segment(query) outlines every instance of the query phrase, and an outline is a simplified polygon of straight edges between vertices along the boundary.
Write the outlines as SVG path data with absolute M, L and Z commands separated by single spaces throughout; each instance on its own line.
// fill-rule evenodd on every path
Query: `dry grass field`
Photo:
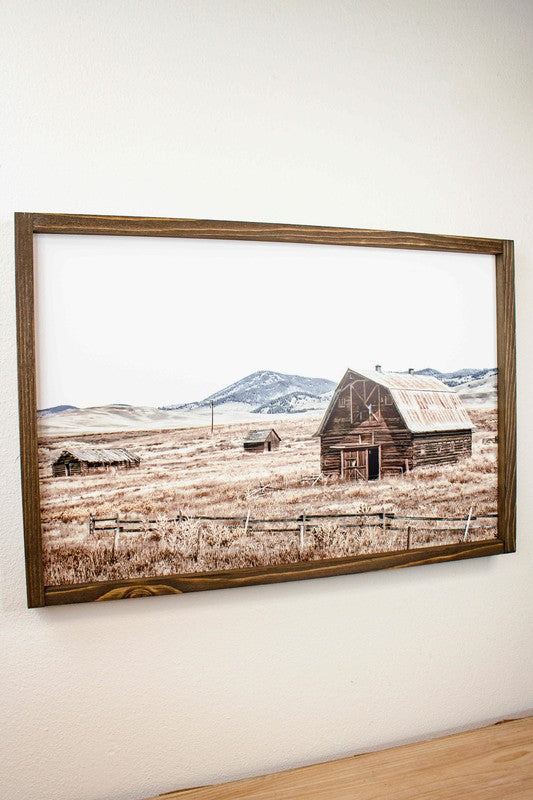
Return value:
M 244 531 L 244 524 L 237 528 L 189 519 L 196 516 L 239 517 L 255 519 L 320 514 L 390 512 L 406 516 L 467 517 L 470 507 L 476 517 L 497 512 L 496 442 L 496 412 L 492 410 L 470 411 L 475 424 L 473 456 L 454 465 L 419 468 L 408 474 L 365 483 L 335 480 L 301 483 L 302 476 L 319 475 L 319 440 L 312 437 L 320 421 L 307 415 L 272 420 L 282 440 L 279 450 L 270 453 L 250 454 L 243 451 L 242 441 L 250 425 L 235 424 L 217 427 L 212 438 L 207 428 L 128 432 L 40 438 L 41 497 L 45 578 L 46 585 L 234 568 L 335 557 L 405 548 L 405 532 L 372 527 L 370 518 L 354 528 L 345 528 L 335 519 L 313 527 L 306 536 L 303 547 L 295 534 Z M 60 452 L 74 441 L 94 445 L 125 448 L 141 456 L 140 467 L 69 477 L 52 477 L 50 463 Z M 153 520 L 142 533 L 123 534 L 113 553 L 113 532 L 89 533 L 89 514 L 99 517 L 124 517 Z M 412 546 L 458 541 L 457 530 L 436 525 L 432 531 L 415 524 L 412 533 Z M 473 523 L 469 538 L 492 539 L 496 531 Z M 184 522 L 167 522 L 181 514 Z

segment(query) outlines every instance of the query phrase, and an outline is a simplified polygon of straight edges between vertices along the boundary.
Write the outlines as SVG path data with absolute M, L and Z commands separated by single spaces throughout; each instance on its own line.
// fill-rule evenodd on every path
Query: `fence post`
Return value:
M 91 513 L 89 516 L 89 534 L 94 537 L 95 531 L 95 519 L 93 514 Z
M 389 535 L 389 541 L 390 541 L 396 537 L 391 537 L 391 533 L 390 530 L 394 527 L 394 523 L 395 513 L 393 512 L 387 512 L 386 514 L 386 518 L 385 527 Z
M 470 507 L 470 508 L 464 531 L 463 541 L 467 541 L 470 523 L 472 518 L 473 508 L 474 507 Z
M 411 546 L 411 526 L 408 526 L 407 529 L 407 545 L 406 549 L 409 550 Z
M 301 519 L 299 539 L 299 552 L 300 556 L 302 555 L 304 546 L 304 541 L 306 526 L 306 516 L 305 511 L 302 515 Z
M 118 548 L 120 529 L 119 524 L 119 519 L 118 514 L 115 518 L 115 530 L 111 556 L 113 560 L 116 555 Z
M 248 528 L 250 517 L 251 510 L 249 508 L 248 510 L 245 523 L 244 531 L 244 535 L 246 536 Z

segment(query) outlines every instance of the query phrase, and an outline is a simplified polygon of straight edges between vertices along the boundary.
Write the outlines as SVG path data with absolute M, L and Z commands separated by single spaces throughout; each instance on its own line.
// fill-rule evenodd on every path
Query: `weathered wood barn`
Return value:
M 244 450 L 248 452 L 270 452 L 270 451 L 278 448 L 281 440 L 279 436 L 274 429 L 266 429 L 262 430 L 253 430 L 248 433 L 244 441 Z
M 52 464 L 52 476 L 67 476 L 107 470 L 113 467 L 118 468 L 131 468 L 139 465 L 141 458 L 123 449 L 108 449 L 88 447 L 81 445 L 71 447 L 63 451 L 60 455 Z
M 434 377 L 410 373 L 383 373 L 378 366 L 375 371 L 357 371 L 349 369 L 338 385 L 316 435 L 321 439 L 321 471 L 326 474 L 337 474 L 344 478 L 356 480 L 373 480 L 385 475 L 400 474 L 422 465 L 452 463 L 471 454 L 473 425 L 461 400 L 456 392 Z

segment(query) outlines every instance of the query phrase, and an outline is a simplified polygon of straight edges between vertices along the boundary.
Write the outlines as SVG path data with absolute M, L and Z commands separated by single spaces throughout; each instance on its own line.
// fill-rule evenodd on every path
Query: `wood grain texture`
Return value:
M 510 721 L 468 732 L 260 777 L 218 785 L 167 793 L 151 800 L 267 800 L 384 800 L 528 800 L 533 796 L 533 716 L 526 719 Z
M 225 239 L 262 241 L 291 242 L 356 246 L 496 254 L 502 253 L 502 241 L 498 239 L 400 232 L 266 223 L 131 217 L 52 214 L 32 214 L 34 233 L 104 235 L 151 236 L 185 238 Z
M 516 548 L 516 354 L 515 331 L 514 266 L 514 245 L 512 241 L 504 240 L 502 254 L 496 257 L 497 331 L 498 391 L 498 490 L 499 536 L 504 541 L 505 553 L 514 552 Z
M 420 565 L 500 554 L 504 552 L 503 544 L 499 539 L 482 542 L 469 542 L 376 554 L 367 554 L 355 557 L 263 567 L 186 574 L 99 582 L 62 586 L 45 587 L 45 605 L 52 605 L 129 597 L 137 597 L 149 594 L 157 594 L 211 590 L 333 576 Z M 116 594 L 111 591 L 119 587 L 133 590 L 121 595 Z M 156 592 L 149 589 L 156 585 L 161 589 Z M 168 591 L 161 590 L 165 585 Z
M 16 277 L 21 458 L 28 595 L 29 607 L 242 586 L 395 568 L 511 552 L 515 549 L 516 430 L 513 242 L 496 239 L 263 223 L 105 216 L 49 214 L 16 214 Z M 492 254 L 496 256 L 499 389 L 499 540 L 465 543 L 315 562 L 230 571 L 167 576 L 66 586 L 43 587 L 37 443 L 33 274 L 33 237 L 34 233 L 148 236 L 287 242 Z
M 17 334 L 18 358 L 18 385 L 22 491 L 28 607 L 44 606 L 44 593 L 41 540 L 40 500 L 37 441 L 34 302 L 33 243 L 32 216 L 27 214 L 15 214 L 16 290 Z

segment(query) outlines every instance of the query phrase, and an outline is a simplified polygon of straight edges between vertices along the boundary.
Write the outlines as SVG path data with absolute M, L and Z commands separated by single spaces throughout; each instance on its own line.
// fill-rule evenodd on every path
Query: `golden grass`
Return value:
M 76 441 L 125 447 L 142 457 L 139 469 L 119 470 L 69 478 L 51 478 L 49 465 L 54 455 L 66 445 L 67 438 L 42 438 L 40 444 L 41 492 L 45 578 L 46 585 L 218 569 L 227 569 L 337 557 L 405 548 L 405 532 L 370 527 L 368 520 L 357 529 L 344 529 L 336 523 L 326 523 L 306 533 L 303 550 L 295 534 L 251 533 L 193 520 L 178 524 L 163 521 L 180 513 L 186 516 L 245 516 L 250 509 L 252 518 L 297 517 L 303 514 L 356 513 L 386 510 L 401 515 L 466 517 L 471 506 L 477 516 L 497 511 L 497 446 L 493 441 L 496 431 L 496 411 L 471 411 L 475 424 L 473 456 L 456 464 L 415 469 L 412 473 L 368 483 L 332 480 L 314 485 L 300 483 L 302 475 L 319 474 L 319 441 L 312 437 L 319 420 L 303 416 L 274 422 L 283 442 L 280 449 L 271 453 L 247 454 L 241 444 L 249 425 L 229 425 L 216 428 L 213 438 L 205 428 L 76 436 Z M 100 517 L 120 515 L 135 518 L 160 518 L 154 532 L 123 535 L 116 553 L 112 556 L 112 533 L 88 537 L 88 514 Z M 413 546 L 457 541 L 457 532 L 446 530 L 421 531 L 420 523 L 413 528 Z M 471 538 L 491 538 L 495 533 L 472 528 Z M 268 487 L 261 495 L 257 491 L 261 485 Z

